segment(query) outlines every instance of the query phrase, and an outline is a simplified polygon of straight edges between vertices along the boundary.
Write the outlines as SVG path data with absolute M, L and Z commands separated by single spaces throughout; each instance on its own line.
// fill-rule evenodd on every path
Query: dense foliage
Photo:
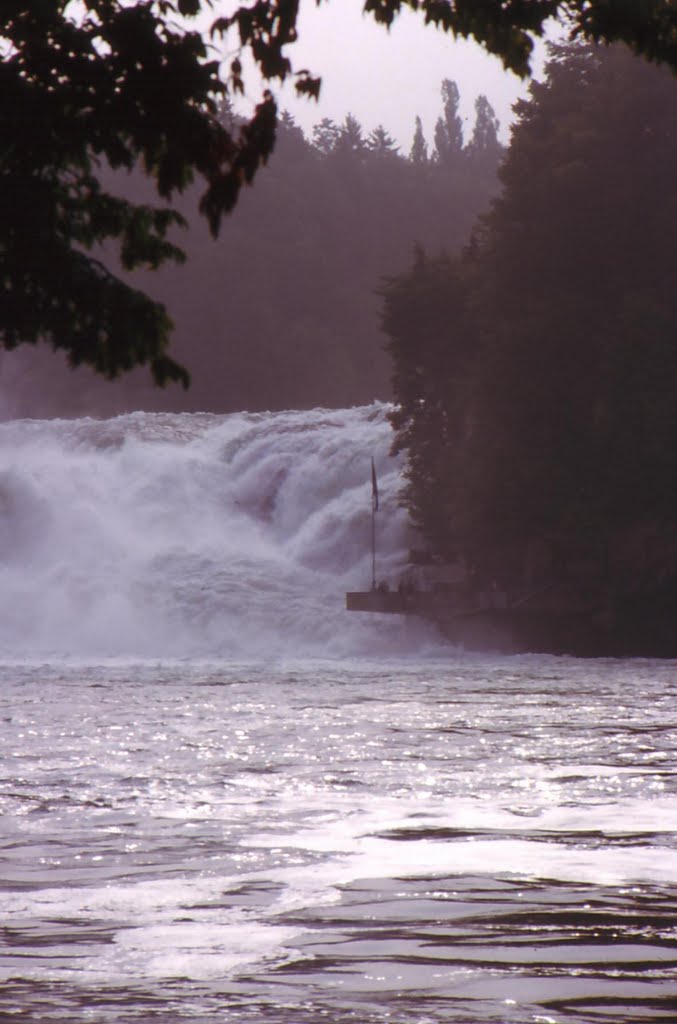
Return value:
M 0 383 L 6 399 L 5 415 L 105 414 L 132 408 L 229 410 L 352 405 L 390 396 L 390 370 L 379 325 L 377 287 L 383 273 L 396 273 L 407 267 L 415 239 L 434 252 L 445 246 L 458 251 L 474 220 L 496 189 L 500 153 L 495 119 L 484 97 L 478 99 L 483 118 L 445 159 L 421 135 L 425 158 L 418 162 L 401 155 L 385 128 L 364 129 L 350 114 L 339 124 L 325 118 L 308 139 L 287 113 L 280 118 L 277 147 L 254 190 L 245 194 L 215 241 L 203 223 L 191 212 L 192 190 L 179 207 L 190 225 L 180 238 L 188 257 L 187 264 L 125 275 L 125 281 L 165 306 L 175 324 L 173 353 L 191 366 L 191 390 L 153 388 L 145 372 L 132 373 L 112 389 L 83 367 L 73 377 L 62 360 L 45 348 L 26 346 L 3 356 Z M 136 204 L 147 203 L 152 184 L 141 175 L 108 175 L 104 179 L 107 191 L 120 191 Z M 227 124 L 232 116 L 226 108 L 221 112 Z
M 217 62 L 208 60 L 203 37 L 176 24 L 176 15 L 197 15 L 201 5 L 195 0 L 128 5 L 112 0 L 87 0 L 74 8 L 65 0 L 37 4 L 3 0 L 0 22 L 0 262 L 0 341 L 6 348 L 43 339 L 68 352 L 72 364 L 87 363 L 109 378 L 137 364 L 149 363 L 156 382 L 175 379 L 187 382 L 187 373 L 165 353 L 172 323 L 163 307 L 124 282 L 89 251 L 114 240 L 125 269 L 183 259 L 182 251 L 166 237 L 170 227 L 183 221 L 178 212 L 156 200 L 169 200 L 200 174 L 205 183 L 201 204 L 215 232 L 222 213 L 233 206 L 241 181 L 250 177 L 272 148 L 274 137 L 274 104 L 264 102 L 236 141 L 216 118 L 217 98 L 225 92 Z M 140 164 L 153 182 L 155 204 L 130 203 L 102 186 L 101 168 L 130 169 Z
M 603 52 L 582 46 L 553 47 L 545 81 L 532 84 L 530 100 L 520 102 L 512 142 L 501 169 L 502 193 L 476 229 L 462 259 L 451 262 L 418 258 L 410 272 L 390 281 L 385 290 L 385 322 L 395 363 L 397 445 L 409 451 L 409 501 L 414 517 L 436 551 L 452 556 L 460 552 L 495 575 L 506 551 L 517 565 L 534 541 L 603 545 L 613 532 L 641 522 L 674 522 L 677 517 L 677 252 L 674 241 L 677 230 L 677 83 L 669 71 L 649 67 L 618 47 Z
M 187 372 L 165 353 L 172 324 L 164 307 L 129 285 L 93 254 L 102 243 L 115 249 L 124 268 L 159 265 L 184 255 L 166 233 L 181 220 L 178 211 L 157 201 L 170 201 L 198 177 L 205 181 L 199 208 L 216 234 L 223 214 L 234 206 L 242 183 L 251 181 L 274 147 L 276 112 L 273 96 L 266 92 L 251 121 L 231 131 L 217 118 L 218 100 L 229 90 L 243 90 L 241 52 L 251 54 L 266 80 L 284 79 L 295 72 L 285 49 L 296 40 L 300 0 L 257 0 L 213 21 L 212 37 L 238 35 L 239 51 L 224 76 L 200 34 L 185 27 L 194 17 L 215 7 L 209 0 L 96 0 L 33 2 L 3 0 L 0 20 L 0 343 L 6 348 L 43 339 L 66 352 L 72 364 L 86 363 L 109 378 L 137 364 L 149 364 L 157 383 L 172 379 L 187 382 Z M 475 38 L 519 74 L 527 74 L 533 41 L 551 16 L 569 18 L 573 33 L 601 41 L 623 40 L 648 58 L 677 64 L 676 14 L 673 0 L 645 0 L 641 4 L 601 0 L 448 0 L 365 0 L 364 10 L 389 25 L 404 6 L 420 12 L 426 21 L 459 36 Z M 130 203 L 104 187 L 101 168 L 128 169 L 142 164 L 154 185 L 148 204 Z M 307 71 L 298 71 L 295 85 L 302 94 L 317 95 L 320 81 Z

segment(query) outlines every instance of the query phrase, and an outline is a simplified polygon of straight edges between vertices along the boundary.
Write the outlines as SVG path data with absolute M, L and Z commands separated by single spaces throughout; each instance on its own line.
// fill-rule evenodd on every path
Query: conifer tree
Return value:
M 275 146 L 276 103 L 267 83 L 294 79 L 297 93 L 317 98 L 321 81 L 307 70 L 295 71 L 288 50 L 297 41 L 300 0 L 260 0 L 226 5 L 227 15 L 211 0 L 2 0 L 0 7 L 0 215 L 0 345 L 11 349 L 22 343 L 44 341 L 64 351 L 73 365 L 86 364 L 110 378 L 141 364 L 149 365 L 155 381 L 188 380 L 187 372 L 166 354 L 172 324 L 165 310 L 142 292 L 132 291 L 91 254 L 101 245 L 119 254 L 123 267 L 155 267 L 184 256 L 167 235 L 183 218 L 170 204 L 194 181 L 204 184 L 199 208 L 215 236 L 224 214 L 233 208 L 244 184 L 251 183 Z M 534 43 L 551 17 L 567 20 L 573 35 L 597 42 L 621 41 L 650 60 L 677 67 L 677 13 L 674 0 L 482 0 L 364 0 L 364 11 L 388 26 L 408 7 L 445 32 L 464 38 L 473 37 L 517 75 L 528 76 Z M 227 92 L 245 92 L 242 55 L 251 55 L 266 85 L 250 121 L 238 121 L 233 132 L 218 120 L 218 102 Z M 145 165 L 158 206 L 127 203 L 102 189 L 102 167 L 126 169 Z M 451 82 L 435 140 L 437 156 L 443 162 L 462 149 Z M 211 39 L 225 39 L 227 51 L 235 54 L 225 74 L 193 18 L 212 13 Z
M 427 164 L 428 160 L 428 151 L 426 142 L 423 131 L 421 118 L 417 115 L 415 121 L 415 130 L 409 157 L 410 161 L 414 164 L 420 166 Z
M 398 152 L 398 148 L 396 143 L 392 136 L 391 136 L 380 123 L 369 135 L 367 139 L 366 145 L 370 153 L 378 157 L 396 156 Z
M 322 155 L 326 156 L 333 152 L 337 144 L 340 134 L 340 129 L 332 119 L 325 117 L 314 127 L 312 135 L 312 144 Z
M 441 165 L 446 166 L 453 165 L 461 156 L 463 149 L 463 128 L 459 110 L 460 95 L 456 82 L 445 78 L 441 86 L 441 93 L 443 101 L 443 113 L 436 122 L 434 133 L 435 146 L 434 155 L 434 160 Z
M 336 152 L 339 152 L 344 155 L 349 155 L 359 157 L 363 156 L 367 149 L 367 144 L 364 138 L 362 127 L 356 118 L 349 112 L 343 122 L 339 127 L 335 147 Z
M 530 99 L 517 104 L 518 122 L 499 174 L 504 189 L 478 224 L 462 261 L 452 268 L 421 264 L 387 288 L 386 314 L 399 407 L 395 415 L 396 444 L 409 449 L 409 508 L 437 552 L 460 550 L 494 577 L 500 574 L 499 546 L 513 558 L 511 573 L 518 573 L 532 541 L 555 543 L 578 558 L 595 543 L 601 551 L 618 531 L 648 523 L 671 532 L 677 517 L 677 352 L 675 347 L 677 196 L 673 178 L 677 160 L 677 86 L 670 72 L 638 61 L 619 46 L 606 50 L 571 45 L 552 47 L 544 81 L 532 84 Z M 492 118 L 485 107 L 483 138 L 493 144 Z M 464 352 L 462 374 L 452 359 Z M 472 351 L 458 346 L 472 337 Z M 440 447 L 441 423 L 447 434 Z
M 498 137 L 499 123 L 494 111 L 486 96 L 482 94 L 477 97 L 475 104 L 475 122 L 471 139 L 467 147 L 469 155 L 475 158 L 491 157 L 495 158 L 502 147 Z

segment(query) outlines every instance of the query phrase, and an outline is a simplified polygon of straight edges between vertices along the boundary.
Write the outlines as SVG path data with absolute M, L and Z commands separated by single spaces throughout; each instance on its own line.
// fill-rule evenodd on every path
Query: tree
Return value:
M 196 15 L 200 5 L 194 0 L 125 6 L 115 0 L 87 0 L 76 21 L 66 0 L 43 4 L 4 0 L 0 24 L 0 43 L 5 57 L 0 64 L 0 314 L 0 343 L 11 349 L 21 342 L 44 340 L 67 351 L 72 364 L 88 363 L 109 378 L 137 364 L 149 364 L 155 381 L 188 380 L 186 371 L 165 354 L 172 325 L 163 307 L 115 276 L 100 256 L 102 246 L 116 244 L 123 268 L 156 267 L 168 260 L 182 260 L 183 253 L 169 238 L 170 230 L 184 221 L 171 207 L 130 203 L 106 190 L 101 183 L 101 166 L 125 171 L 141 164 L 160 199 L 167 202 L 199 175 L 205 184 L 200 207 L 216 234 L 222 214 L 234 206 L 241 183 L 250 179 L 274 146 L 275 110 L 272 98 L 265 98 L 253 118 L 234 138 L 218 119 L 218 100 L 227 90 L 200 34 L 175 26 L 174 15 Z
M 340 133 L 340 129 L 331 118 L 324 118 L 314 127 L 312 139 L 314 147 L 323 155 L 327 156 L 335 150 Z
M 675 237 L 677 221 L 674 169 L 677 164 L 677 88 L 667 70 L 652 68 L 617 47 L 604 51 L 584 46 L 553 46 L 544 81 L 532 84 L 530 100 L 520 102 L 510 148 L 499 173 L 504 189 L 477 226 L 461 266 L 447 271 L 447 304 L 438 271 L 420 270 L 419 301 L 412 291 L 412 275 L 405 275 L 388 296 L 399 403 L 396 443 L 409 449 L 409 503 L 416 520 L 437 551 L 462 550 L 475 564 L 487 559 L 488 579 L 499 577 L 497 546 L 522 554 L 533 541 L 564 544 L 577 553 L 594 544 L 601 550 L 615 533 L 645 523 L 673 524 L 677 518 L 677 348 L 673 339 L 677 313 Z M 416 323 L 433 306 L 425 291 L 437 289 L 436 344 L 418 347 Z M 459 323 L 474 345 L 460 375 L 449 368 L 458 365 Z M 445 453 L 439 451 L 440 421 L 445 423 Z M 438 408 L 432 434 L 429 426 L 432 407 Z M 413 353 L 419 361 L 414 375 L 410 370 Z M 401 382 L 411 382 L 415 401 Z M 408 301 L 406 318 L 399 310 Z
M 369 152 L 375 157 L 386 158 L 398 155 L 398 147 L 395 141 L 392 137 L 380 123 L 376 128 L 371 131 L 367 139 L 366 145 Z
M 362 127 L 354 116 L 348 112 L 343 122 L 339 127 L 334 152 L 348 159 L 361 158 L 367 150 L 367 143 L 364 138 Z
M 200 210 L 216 234 L 223 215 L 235 205 L 242 183 L 250 183 L 274 147 L 276 107 L 272 94 L 265 92 L 251 120 L 231 128 L 218 120 L 218 98 L 244 89 L 242 60 L 237 54 L 224 80 L 201 35 L 185 25 L 212 6 L 210 0 L 89 0 L 26 4 L 24 0 L 3 0 L 0 22 L 0 126 L 3 148 L 0 158 L 0 343 L 9 349 L 23 342 L 45 341 L 67 352 L 72 364 L 87 363 L 109 378 L 137 364 L 148 364 L 156 381 L 187 380 L 187 373 L 166 354 L 171 325 L 165 310 L 142 293 L 134 291 L 109 269 L 115 252 L 125 267 L 156 266 L 183 256 L 169 233 L 183 221 L 169 203 L 194 180 L 205 181 Z M 568 17 L 572 32 L 599 42 L 620 40 L 651 60 L 677 65 L 676 11 L 672 0 L 650 0 L 635 4 L 591 0 L 488 0 L 479 6 L 472 0 L 403 0 L 429 22 L 459 37 L 473 37 L 520 75 L 528 74 L 533 41 L 551 16 Z M 266 81 L 295 77 L 298 92 L 317 96 L 320 82 L 307 69 L 295 72 L 285 49 L 296 41 L 299 0 L 259 0 L 213 22 L 212 39 L 237 34 L 241 53 L 250 53 Z M 100 169 L 106 165 L 122 171 L 143 165 L 162 205 L 128 203 L 102 188 Z M 402 0 L 365 0 L 364 9 L 380 23 L 390 25 L 402 8 Z M 106 246 L 106 262 L 97 257 Z
M 463 131 L 462 120 L 458 111 L 460 96 L 456 82 L 446 79 L 442 81 L 441 91 L 443 102 L 443 115 L 436 121 L 434 134 L 435 144 L 433 159 L 442 166 L 450 167 L 457 163 L 463 152 Z
M 457 556 L 458 532 L 454 525 L 456 510 L 459 504 L 460 461 L 463 455 L 461 440 L 466 432 L 467 387 L 477 354 L 478 337 L 470 306 L 471 267 L 469 260 L 451 259 L 445 255 L 430 259 L 420 247 L 416 247 L 412 269 L 404 274 L 388 279 L 381 290 L 383 300 L 382 325 L 389 339 L 386 347 L 393 361 L 393 392 L 396 405 L 390 417 L 395 434 L 394 452 L 407 452 L 405 475 L 407 482 L 402 496 L 409 509 L 412 520 L 435 552 L 450 558 Z
M 409 158 L 413 164 L 421 166 L 425 165 L 428 160 L 427 144 L 424 135 L 420 116 L 416 116 L 415 123 L 415 129 Z
M 643 515 L 671 516 L 677 513 L 674 458 L 677 428 L 672 395 L 677 387 L 677 354 L 668 324 L 676 322 L 674 234 L 677 228 L 674 170 L 677 159 L 677 89 L 670 75 L 636 62 L 623 50 L 593 51 L 586 47 L 553 47 L 545 82 L 533 84 L 531 100 L 520 104 L 511 147 L 500 173 L 504 188 L 484 226 L 483 305 L 491 338 L 488 359 L 493 371 L 484 375 L 482 428 L 488 450 L 503 451 L 491 466 L 486 461 L 480 504 L 514 536 L 565 529 L 601 533 Z
M 291 113 L 287 110 L 283 110 L 278 120 L 278 131 L 280 135 L 285 135 L 294 139 L 300 143 L 304 142 L 304 135 L 302 130 Z
M 467 146 L 468 154 L 475 163 L 482 162 L 488 157 L 490 161 L 494 161 L 501 149 L 501 145 L 498 136 L 499 123 L 493 109 L 486 96 L 480 94 L 475 101 L 475 122 L 471 139 Z
M 461 183 L 434 167 L 421 167 L 388 150 L 355 155 L 320 154 L 288 114 L 278 117 L 275 152 L 253 189 L 245 191 L 223 229 L 224 238 L 214 240 L 194 209 L 197 184 L 176 204 L 188 223 L 180 241 L 187 257 L 185 266 L 169 263 L 155 271 L 137 270 L 125 276 L 126 282 L 165 306 L 173 322 L 172 356 L 191 369 L 191 388 L 158 389 L 144 370 L 129 374 L 114 388 L 83 365 L 74 377 L 63 359 L 42 346 L 24 346 L 1 359 L 0 383 L 6 416 L 109 416 L 132 409 L 219 412 L 313 406 L 346 406 L 391 396 L 389 362 L 378 325 L 379 301 L 374 290 L 381 277 L 405 270 L 414 238 L 430 253 L 459 251 L 476 216 L 485 208 L 496 187 L 496 176 L 476 175 Z M 146 202 L 150 185 L 139 170 L 122 180 L 126 200 Z M 102 181 L 108 190 L 120 185 L 119 174 L 109 170 Z M 384 141 L 380 131 L 362 133 Z

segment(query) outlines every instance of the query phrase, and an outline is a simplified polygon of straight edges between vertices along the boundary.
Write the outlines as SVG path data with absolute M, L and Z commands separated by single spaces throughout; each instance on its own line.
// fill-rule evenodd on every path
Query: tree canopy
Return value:
M 417 260 L 411 271 L 386 285 L 385 322 L 395 363 L 397 444 L 409 454 L 407 502 L 434 551 L 489 562 L 491 573 L 501 573 L 497 548 L 523 553 L 533 541 L 555 543 L 579 551 L 595 543 L 601 548 L 614 533 L 642 523 L 673 523 L 677 517 L 677 348 L 675 344 L 677 198 L 673 181 L 677 164 L 677 84 L 668 72 L 637 61 L 621 48 L 553 47 L 544 82 L 532 83 L 530 98 L 518 105 L 518 120 L 499 174 L 504 188 L 478 226 L 461 260 Z
M 0 341 L 8 349 L 24 342 L 45 341 L 66 351 L 72 364 L 87 363 L 109 378 L 138 364 L 148 364 L 157 383 L 188 380 L 187 372 L 166 354 L 172 324 L 163 306 L 124 282 L 110 268 L 115 255 L 125 267 L 150 266 L 184 258 L 170 231 L 183 222 L 172 201 L 195 179 L 203 182 L 200 210 L 216 234 L 223 214 L 233 208 L 242 184 L 250 182 L 275 145 L 276 106 L 271 92 L 265 92 L 250 122 L 228 126 L 219 119 L 219 99 L 244 88 L 242 54 L 250 53 L 266 80 L 295 79 L 298 92 L 317 96 L 320 81 L 308 70 L 295 71 L 286 50 L 296 42 L 300 0 L 257 0 L 213 21 L 211 39 L 237 36 L 239 51 L 224 72 L 202 34 L 194 28 L 196 16 L 219 9 L 211 0 L 94 0 L 38 2 L 3 0 L 0 22 Z M 550 17 L 565 18 L 573 34 L 601 42 L 622 41 L 647 58 L 677 66 L 677 14 L 673 0 L 643 0 L 642 4 L 605 0 L 435 0 L 365 0 L 364 11 L 389 26 L 404 7 L 419 13 L 426 22 L 460 37 L 473 37 L 519 75 L 528 74 L 533 43 Z M 118 170 L 142 166 L 154 185 L 152 203 L 131 203 L 105 189 L 100 172 L 104 164 Z
M 140 164 L 153 183 L 156 200 L 169 201 L 199 176 L 205 184 L 199 206 L 216 234 L 222 214 L 233 207 L 242 182 L 249 181 L 274 146 L 275 104 L 265 96 L 251 121 L 234 136 L 218 119 L 218 100 L 228 89 L 202 35 L 177 22 L 200 12 L 198 0 L 161 0 L 130 5 L 113 0 L 86 0 L 76 9 L 65 0 L 43 3 L 3 0 L 0 22 L 0 292 L 0 339 L 6 348 L 42 339 L 67 350 L 73 366 L 85 362 L 109 378 L 137 364 L 150 364 L 155 381 L 188 380 L 186 371 L 165 354 L 172 323 L 163 307 L 118 278 L 102 258 L 101 246 L 115 244 L 123 267 L 157 266 L 168 260 L 182 260 L 183 253 L 167 236 L 172 227 L 184 221 L 171 206 L 130 203 L 102 187 L 101 166 L 130 170 Z
M 410 261 L 413 238 L 430 251 L 459 252 L 475 219 L 496 192 L 502 146 L 473 147 L 478 125 L 465 124 L 468 143 L 449 167 L 435 160 L 420 164 L 398 152 L 385 127 L 368 128 L 349 115 L 337 122 L 325 118 L 308 139 L 287 111 L 278 120 L 275 152 L 253 188 L 242 196 L 218 239 L 210 238 L 207 224 L 196 213 L 197 182 L 176 204 L 187 222 L 181 241 L 187 257 L 185 265 L 169 263 L 153 271 L 139 269 L 123 273 L 126 282 L 165 306 L 173 322 L 172 355 L 191 369 L 191 389 L 155 387 L 143 369 L 126 375 L 114 388 L 84 365 L 73 374 L 62 355 L 42 346 L 22 346 L 12 353 L 0 353 L 0 392 L 5 416 L 108 415 L 133 409 L 226 411 L 354 405 L 390 397 L 390 368 L 379 326 L 379 300 L 375 290 L 384 274 L 401 273 Z M 140 169 L 130 174 L 108 170 L 101 180 L 108 191 L 121 190 L 129 202 L 146 202 L 150 186 Z M 477 98 L 492 125 L 496 120 L 485 98 Z

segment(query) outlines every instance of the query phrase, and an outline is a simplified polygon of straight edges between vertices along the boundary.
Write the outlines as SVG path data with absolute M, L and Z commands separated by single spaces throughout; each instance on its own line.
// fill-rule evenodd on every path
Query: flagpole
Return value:
M 375 523 L 375 511 L 374 504 L 372 501 L 371 539 L 372 537 L 372 590 L 376 590 L 376 555 L 375 542 L 376 538 Z
M 371 529 L 372 563 L 372 590 L 376 590 L 376 512 L 378 509 L 378 488 L 374 460 L 372 455 L 371 461 L 372 481 L 372 506 Z

